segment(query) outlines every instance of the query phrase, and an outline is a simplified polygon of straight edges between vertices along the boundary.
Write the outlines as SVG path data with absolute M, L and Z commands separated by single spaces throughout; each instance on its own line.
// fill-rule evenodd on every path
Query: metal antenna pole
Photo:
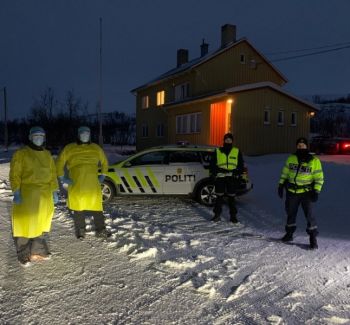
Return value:
M 3 88 L 4 96 L 4 141 L 5 151 L 8 151 L 8 135 L 7 118 L 7 96 L 6 87 Z
M 99 20 L 100 30 L 100 48 L 99 67 L 99 145 L 102 146 L 103 146 L 102 124 L 102 20 L 101 16 Z

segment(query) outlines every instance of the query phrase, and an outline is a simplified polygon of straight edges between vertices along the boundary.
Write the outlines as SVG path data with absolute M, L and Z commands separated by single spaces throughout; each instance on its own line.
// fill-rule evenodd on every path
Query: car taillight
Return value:
M 350 143 L 344 143 L 343 146 L 344 149 L 349 148 L 350 148 Z

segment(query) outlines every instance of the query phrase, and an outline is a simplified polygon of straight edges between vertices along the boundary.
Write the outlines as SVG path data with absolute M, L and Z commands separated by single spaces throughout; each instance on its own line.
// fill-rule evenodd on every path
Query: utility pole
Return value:
M 99 70 L 99 113 L 98 111 L 99 119 L 99 144 L 102 148 L 103 144 L 102 124 L 102 19 L 101 16 L 99 20 L 100 34 L 100 38 L 99 36 L 100 41 Z
M 6 87 L 3 87 L 4 101 L 4 146 L 6 153 L 8 150 L 8 135 L 7 118 L 7 96 Z

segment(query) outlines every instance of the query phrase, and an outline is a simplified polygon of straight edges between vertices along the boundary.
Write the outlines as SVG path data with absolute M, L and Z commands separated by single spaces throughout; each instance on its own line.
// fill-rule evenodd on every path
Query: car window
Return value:
M 169 163 L 195 163 L 193 162 L 201 163 L 201 159 L 199 153 L 194 151 L 171 151 L 173 152 L 169 152 Z
M 160 165 L 165 163 L 167 155 L 167 152 L 163 151 L 155 151 L 153 152 L 146 153 L 128 161 L 128 166 L 151 165 Z

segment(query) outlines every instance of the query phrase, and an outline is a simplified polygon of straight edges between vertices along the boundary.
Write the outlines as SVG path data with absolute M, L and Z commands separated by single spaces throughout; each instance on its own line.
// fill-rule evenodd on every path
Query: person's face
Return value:
M 307 145 L 306 144 L 301 142 L 302 143 L 298 143 L 297 145 L 297 149 L 307 149 Z
M 226 138 L 224 141 L 225 144 L 232 144 L 233 142 L 231 138 Z
M 88 131 L 84 131 L 79 134 L 79 138 L 81 142 L 86 143 L 90 141 L 90 132 Z
M 42 146 L 45 141 L 45 134 L 41 134 L 41 133 L 39 134 L 35 134 L 31 135 L 30 139 L 32 143 L 36 145 L 37 146 Z

